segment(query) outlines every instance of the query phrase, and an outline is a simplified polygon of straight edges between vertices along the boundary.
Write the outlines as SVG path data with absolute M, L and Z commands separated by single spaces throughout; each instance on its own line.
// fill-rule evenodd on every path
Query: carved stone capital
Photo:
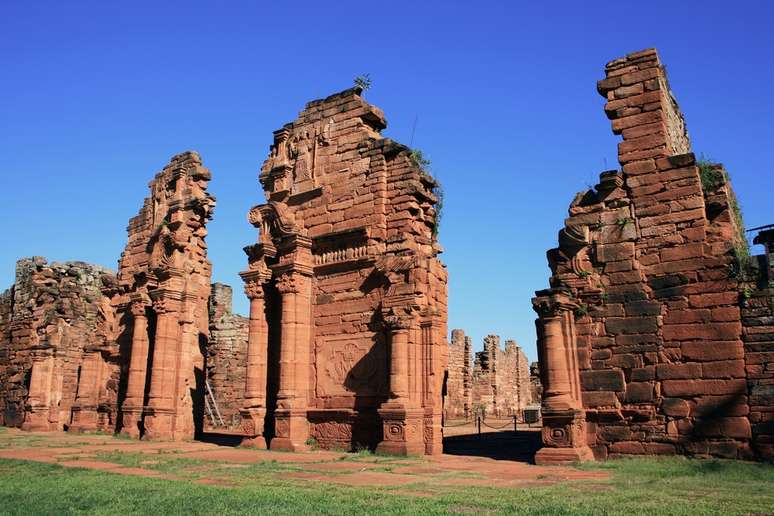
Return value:
M 300 293 L 300 280 L 297 274 L 291 273 L 286 273 L 277 278 L 277 288 L 280 294 Z
M 411 327 L 415 319 L 414 315 L 417 310 L 413 307 L 392 307 L 386 310 L 383 310 L 382 315 L 386 328 L 392 331 L 396 331 L 405 330 Z
M 536 297 L 532 299 L 533 308 L 539 316 L 544 318 L 560 316 L 564 311 L 573 311 L 578 308 L 579 304 L 574 300 L 565 292 L 551 289 L 552 290 L 538 292 Z
M 147 303 L 137 300 L 133 300 L 130 305 L 130 310 L 134 319 L 146 317 L 146 311 Z
M 261 281 L 251 281 L 246 283 L 245 282 L 244 290 L 245 294 L 250 300 L 257 299 L 264 299 L 265 296 L 264 289 L 265 282 Z

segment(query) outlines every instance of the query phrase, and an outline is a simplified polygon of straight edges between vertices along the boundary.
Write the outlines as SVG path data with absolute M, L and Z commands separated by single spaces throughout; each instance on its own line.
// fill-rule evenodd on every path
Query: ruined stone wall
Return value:
M 500 346 L 500 336 L 490 335 L 484 338 L 484 350 L 476 353 L 472 378 L 472 405 L 477 412 L 498 417 L 520 416 L 523 409 L 532 403 L 529 363 L 525 353 L 513 340 L 506 340 L 504 350 Z
M 449 344 L 449 354 L 445 406 L 445 418 L 469 418 L 472 414 L 472 368 L 471 364 L 472 350 L 472 338 L 465 335 L 464 330 L 454 329 L 451 333 L 451 340 Z
M 538 313 L 539 352 L 545 390 L 543 404 L 545 448 L 538 453 L 537 462 L 584 460 L 588 444 L 598 458 L 625 454 L 676 453 L 748 458 L 756 452 L 750 448 L 751 428 L 737 278 L 730 273 L 743 238 L 734 209 L 735 200 L 724 172 L 715 175 L 723 180 L 707 181 L 708 173 L 721 167 L 703 167 L 701 174 L 690 148 L 684 123 L 655 50 L 645 50 L 608 63 L 605 79 L 598 83 L 598 91 L 608 100 L 604 110 L 612 122 L 613 132 L 624 136 L 617 148 L 622 169 L 603 173 L 596 188 L 576 195 L 559 238 L 559 247 L 548 252 L 552 289 L 540 292 L 533 302 Z
M 112 272 L 101 267 L 79 262 L 50 263 L 40 256 L 17 261 L 15 284 L 0 296 L 0 424 L 38 430 L 65 430 L 71 425 L 71 411 L 76 399 L 78 381 L 83 363 L 85 350 L 104 345 L 107 336 L 104 331 L 105 316 L 101 304 L 103 281 L 112 277 Z M 105 385 L 104 399 L 115 408 L 118 384 L 112 382 Z
M 150 195 L 144 201 L 138 215 L 130 220 L 128 228 L 128 243 L 120 258 L 116 284 L 110 294 L 118 325 L 115 340 L 122 357 L 122 388 L 126 390 L 122 400 L 122 433 L 135 437 L 170 439 L 191 439 L 203 420 L 204 406 L 205 350 L 209 336 L 208 303 L 210 292 L 211 263 L 207 260 L 206 223 L 211 217 L 216 202 L 206 189 L 211 176 L 196 152 L 186 152 L 175 156 L 149 184 Z
M 221 417 L 226 428 L 231 430 L 239 428 L 241 422 L 240 409 L 244 406 L 245 398 L 248 327 L 248 319 L 232 313 L 232 288 L 226 284 L 214 283 L 212 287 L 209 305 L 210 340 L 208 344 L 206 361 L 207 377 Z M 206 412 L 206 427 L 210 429 L 223 428 L 216 416 L 216 424 L 212 422 L 211 414 Z
M 542 398 L 543 390 L 540 377 L 540 367 L 539 362 L 532 362 L 530 365 L 531 404 L 539 404 Z
M 738 271 L 742 284 L 741 296 L 742 302 L 741 314 L 744 327 L 743 332 L 750 412 L 749 417 L 752 429 L 752 446 L 759 456 L 770 458 L 774 456 L 774 229 L 770 228 L 757 235 L 754 243 L 764 245 L 765 254 L 746 258 Z
M 268 390 L 256 388 L 250 402 L 254 415 L 247 428 L 261 438 L 266 400 L 278 396 L 277 409 L 268 422 L 276 427 L 272 446 L 299 450 L 310 437 L 323 446 L 375 445 L 386 437 L 402 446 L 410 439 L 415 452 L 440 450 L 441 389 L 446 360 L 446 271 L 436 256 L 440 252 L 434 237 L 435 211 L 434 180 L 412 160 L 409 149 L 379 135 L 386 124 L 382 111 L 364 101 L 357 87 L 308 104 L 296 120 L 275 132 L 270 154 L 260 174 L 268 203 L 252 208 L 249 220 L 262 231 L 259 244 L 247 248 L 251 268 L 243 274 L 252 296 L 251 313 L 261 313 L 254 335 L 271 337 L 266 351 L 256 352 L 255 361 L 268 360 Z M 392 396 L 412 410 L 409 419 L 386 427 L 389 416 L 376 414 L 391 398 L 389 349 L 392 337 L 397 334 L 401 389 Z M 294 377 L 282 377 L 283 351 L 279 341 L 286 330 L 296 335 Z M 256 385 L 266 383 L 256 361 Z

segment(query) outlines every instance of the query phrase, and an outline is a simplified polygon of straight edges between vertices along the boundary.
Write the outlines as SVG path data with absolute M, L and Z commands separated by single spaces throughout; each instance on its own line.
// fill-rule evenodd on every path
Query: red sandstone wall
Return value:
M 71 424 L 71 410 L 76 398 L 78 380 L 83 362 L 84 349 L 103 345 L 107 336 L 104 331 L 104 315 L 100 304 L 103 279 L 112 277 L 112 273 L 106 269 L 81 262 L 49 263 L 43 258 L 36 257 L 17 261 L 15 285 L 0 296 L 0 424 L 12 426 L 32 425 L 31 429 L 65 429 Z M 46 390 L 30 394 L 33 360 L 36 357 L 50 357 L 45 380 Z M 105 390 L 105 401 L 115 407 L 117 384 L 111 383 Z
M 238 429 L 241 423 L 240 409 L 244 406 L 246 378 L 248 323 L 248 319 L 232 313 L 232 288 L 226 284 L 214 283 L 209 303 L 210 337 L 207 347 L 206 366 L 208 380 L 225 428 L 232 430 Z M 206 428 L 215 430 L 223 428 L 216 416 L 216 424 L 213 424 L 210 412 L 205 412 Z
M 432 233 L 435 222 L 434 180 L 410 158 L 410 149 L 380 136 L 386 122 L 381 111 L 363 100 L 360 89 L 352 89 L 309 103 L 296 120 L 276 132 L 269 158 L 264 164 L 261 177 L 269 204 L 254 207 L 250 217 L 261 229 L 261 241 L 247 250 L 253 257 L 246 278 L 265 268 L 274 271 L 267 287 L 267 311 L 278 310 L 283 296 L 293 297 L 295 305 L 309 303 L 309 314 L 302 308 L 297 331 L 306 332 L 309 323 L 312 342 L 292 351 L 311 360 L 295 374 L 295 383 L 283 390 L 276 362 L 281 359 L 281 320 L 269 321 L 269 387 L 295 399 L 287 403 L 306 408 L 308 419 L 308 436 L 322 446 L 374 446 L 382 439 L 382 422 L 376 412 L 390 396 L 388 331 L 382 316 L 409 319 L 408 384 L 411 408 L 425 410 L 421 427 L 407 426 L 428 450 L 440 449 L 441 388 L 446 360 L 446 271 L 436 256 L 440 252 Z M 404 290 L 406 307 L 392 304 L 391 297 Z M 301 248 L 311 241 L 311 264 Z M 303 436 L 291 429 L 289 439 L 295 443 Z M 304 296 L 307 281 L 311 282 L 311 301 Z M 282 422 L 282 434 L 289 426 Z M 256 407 L 264 403 L 256 397 Z
M 618 147 L 622 170 L 603 173 L 596 188 L 576 195 L 559 238 L 559 248 L 549 252 L 553 287 L 567 292 L 575 307 L 575 329 L 588 443 L 598 458 L 627 454 L 674 453 L 752 458 L 750 413 L 738 281 L 730 272 L 735 262 L 734 249 L 744 240 L 733 213 L 734 196 L 727 181 L 707 192 L 703 187 L 700 172 L 690 148 L 685 126 L 655 50 L 647 50 L 610 62 L 606 67 L 606 78 L 598 83 L 599 92 L 608 99 L 605 109 L 615 133 L 624 136 Z
M 446 418 L 469 418 L 472 414 L 472 371 L 471 356 L 472 338 L 465 335 L 464 331 L 460 329 L 454 329 L 451 333 L 451 340 L 449 344 L 449 353 L 446 389 L 446 397 L 444 407 Z
M 529 363 L 523 350 L 512 340 L 506 340 L 504 350 L 500 346 L 500 336 L 490 335 L 484 339 L 484 351 L 476 353 L 472 377 L 472 405 L 477 412 L 498 417 L 520 416 L 522 411 L 532 402 L 529 367 Z

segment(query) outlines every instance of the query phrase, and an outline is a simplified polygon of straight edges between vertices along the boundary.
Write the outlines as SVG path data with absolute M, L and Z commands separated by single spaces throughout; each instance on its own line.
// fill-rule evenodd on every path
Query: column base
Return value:
M 48 432 L 57 430 L 57 423 L 49 421 L 49 409 L 46 408 L 45 411 L 28 411 L 25 415 L 24 420 L 21 426 L 21 430 L 28 431 Z
M 95 432 L 98 430 L 98 415 L 95 407 L 85 407 L 77 406 L 72 408 L 72 423 L 69 427 L 68 431 L 76 433 Z
M 241 420 L 241 426 L 245 436 L 240 445 L 246 447 L 261 449 L 267 449 L 267 444 L 264 435 L 264 426 L 266 409 L 262 407 L 245 408 L 240 410 Z
M 119 434 L 125 436 L 135 439 L 140 439 L 142 435 L 143 407 L 127 407 L 122 409 L 122 426 Z
M 149 407 L 145 409 L 143 440 L 174 440 L 173 427 L 174 411 L 170 409 L 164 409 Z
M 309 451 L 312 447 L 307 443 L 309 438 L 309 427 L 306 409 L 277 409 L 275 412 L 275 437 L 270 441 L 269 446 L 271 450 L 292 451 L 296 452 L 301 451 Z
M 587 446 L 575 448 L 550 448 L 546 447 L 539 450 L 535 456 L 535 463 L 538 465 L 567 465 L 584 462 L 590 462 L 595 460 L 591 449 Z
M 544 407 L 542 412 L 543 420 L 542 436 L 545 447 L 539 450 L 535 457 L 536 465 L 555 465 L 594 461 L 593 453 L 587 443 L 585 414 L 583 410 L 572 408 L 562 408 Z
M 424 455 L 425 451 L 424 434 L 424 409 L 408 409 L 400 402 L 387 402 L 377 411 L 383 422 L 383 440 L 377 446 L 377 452 L 393 455 L 408 456 Z
M 254 437 L 245 437 L 241 439 L 240 445 L 241 447 L 259 449 L 264 450 L 269 449 L 267 445 L 266 440 L 263 436 L 256 436 Z

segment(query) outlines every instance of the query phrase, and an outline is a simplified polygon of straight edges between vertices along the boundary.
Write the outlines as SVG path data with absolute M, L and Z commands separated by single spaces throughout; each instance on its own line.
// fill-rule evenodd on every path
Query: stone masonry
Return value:
M 471 362 L 472 352 L 472 338 L 465 335 L 464 330 L 454 329 L 451 333 L 451 340 L 449 344 L 447 382 L 446 380 L 445 416 L 447 419 L 460 418 L 468 418 L 472 416 L 473 401 L 472 396 L 472 366 Z
M 101 292 L 103 277 L 113 275 L 108 270 L 81 262 L 50 263 L 40 256 L 17 261 L 15 284 L 0 296 L 0 425 L 15 426 L 31 430 L 62 430 L 71 427 L 71 415 L 75 404 L 78 381 L 88 364 L 82 362 L 84 356 L 104 346 L 108 337 L 103 330 L 111 314 L 103 303 Z M 117 389 L 116 377 L 106 374 L 103 384 L 103 398 L 105 402 L 99 423 L 100 428 L 109 427 L 115 420 Z
M 484 338 L 484 350 L 476 353 L 472 376 L 472 403 L 475 411 L 485 416 L 506 417 L 516 416 L 521 418 L 522 412 L 532 402 L 529 372 L 529 362 L 523 350 L 512 340 L 505 341 L 505 349 L 500 348 L 500 337 L 496 335 L 490 335 Z
M 441 454 L 442 383 L 446 364 L 447 272 L 437 256 L 441 252 L 435 238 L 436 212 L 435 180 L 412 158 L 411 149 L 379 135 L 387 124 L 381 111 L 364 100 L 358 87 L 307 104 L 297 119 L 274 132 L 274 142 L 259 174 L 267 202 L 250 209 L 248 221 L 260 230 L 259 242 L 246 248 L 250 267 L 242 274 L 251 303 L 247 367 L 246 403 L 242 414 L 247 444 L 288 450 L 306 450 L 312 442 L 324 447 L 378 447 L 382 451 L 400 454 Z
M 210 292 L 211 265 L 206 256 L 206 222 L 211 218 L 215 200 L 206 190 L 211 174 L 196 152 L 186 152 L 176 156 L 149 184 L 150 193 L 137 216 L 129 222 L 128 242 L 119 262 L 118 281 L 111 300 L 119 320 L 125 323 L 118 338 L 130 341 L 125 396 L 123 400 L 121 432 L 129 436 L 150 439 L 191 439 L 200 429 L 204 408 L 205 350 L 209 337 L 208 303 Z
M 750 288 L 747 300 L 737 269 L 746 247 L 735 198 L 722 166 L 695 162 L 684 122 L 655 49 L 630 54 L 606 64 L 606 78 L 598 83 L 614 133 L 624 137 L 617 147 L 621 169 L 602 173 L 596 188 L 577 194 L 559 237 L 559 247 L 547 252 L 552 274 L 549 290 L 538 292 L 533 304 L 538 314 L 538 347 L 543 385 L 543 447 L 536 456 L 537 463 L 557 463 L 634 454 L 684 454 L 738 458 L 771 457 L 771 376 L 770 289 Z
M 749 417 L 752 433 L 752 446 L 760 457 L 770 458 L 774 457 L 774 227 L 769 226 L 755 237 L 754 243 L 764 246 L 764 254 L 745 258 L 742 267 L 737 269 L 741 283 L 741 314 L 744 327 L 743 332 L 745 367 L 747 375 L 749 412 Z
M 241 424 L 240 410 L 244 405 L 245 398 L 248 330 L 249 319 L 232 313 L 232 288 L 226 284 L 213 283 L 209 306 L 210 339 L 207 348 L 206 366 L 207 376 L 218 411 L 226 428 L 231 430 L 240 428 Z M 214 430 L 222 427 L 219 420 L 207 411 L 205 415 L 205 428 Z M 215 406 L 209 408 L 215 413 Z

